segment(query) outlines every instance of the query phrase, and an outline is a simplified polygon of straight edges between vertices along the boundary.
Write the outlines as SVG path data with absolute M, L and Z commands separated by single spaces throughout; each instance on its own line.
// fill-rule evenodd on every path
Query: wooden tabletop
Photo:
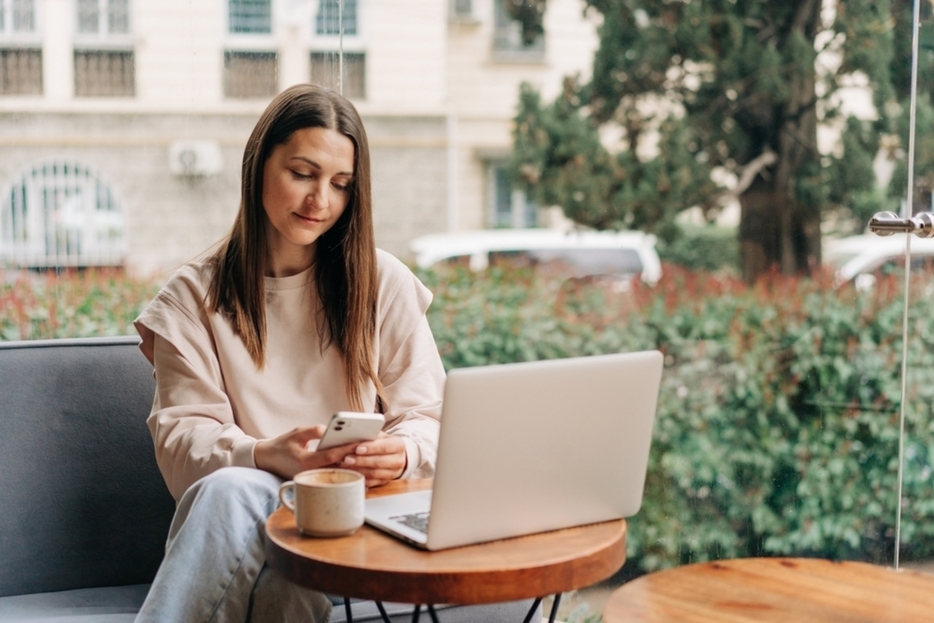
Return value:
M 843 623 L 896 623 L 934 620 L 934 575 L 856 562 L 836 562 L 818 559 L 776 558 L 750 558 L 689 565 L 647 575 L 625 584 L 611 595 L 604 608 L 604 623 L 642 622 L 647 623 L 741 623 L 748 622 Z
M 267 519 L 266 555 L 268 564 L 294 583 L 332 594 L 358 598 L 419 604 L 457 603 L 462 604 L 489 603 L 544 596 L 589 586 L 612 575 L 625 562 L 626 522 L 620 520 L 433 552 L 419 550 L 368 526 L 364 526 L 353 535 L 339 538 L 315 538 L 299 535 L 292 513 L 281 507 Z M 397 481 L 367 494 L 382 495 L 430 488 L 431 480 Z

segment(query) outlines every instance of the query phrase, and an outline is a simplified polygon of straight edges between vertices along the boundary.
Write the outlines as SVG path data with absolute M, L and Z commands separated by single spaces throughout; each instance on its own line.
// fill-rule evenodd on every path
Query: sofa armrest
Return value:
M 0 552 L 0 596 L 150 582 L 160 562 L 174 505 L 155 463 L 152 442 L 145 421 L 151 407 L 154 385 L 151 367 L 139 351 L 137 337 L 0 343 Z

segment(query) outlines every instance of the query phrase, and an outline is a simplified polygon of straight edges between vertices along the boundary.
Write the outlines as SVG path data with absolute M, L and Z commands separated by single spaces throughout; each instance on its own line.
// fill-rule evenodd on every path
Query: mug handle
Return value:
M 294 489 L 295 485 L 294 481 L 286 481 L 279 486 L 279 498 L 281 503 L 292 512 L 295 513 L 294 496 Z M 292 490 L 292 498 L 287 498 L 285 494 L 287 490 Z

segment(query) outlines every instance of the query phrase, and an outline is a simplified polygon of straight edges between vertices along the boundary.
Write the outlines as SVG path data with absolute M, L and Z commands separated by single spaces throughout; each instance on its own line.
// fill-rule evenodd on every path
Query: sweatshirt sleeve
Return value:
M 253 450 L 256 440 L 243 432 L 236 424 L 211 338 L 204 324 L 199 322 L 190 308 L 164 289 L 136 321 L 135 325 L 142 338 L 141 349 L 153 365 L 156 387 L 152 409 L 147 421 L 154 443 L 157 462 L 171 494 L 177 501 L 195 481 L 224 466 L 243 466 L 254 467 Z M 194 309 L 201 309 L 200 300 Z
M 402 437 L 406 444 L 407 466 L 401 478 L 433 476 L 435 469 L 445 374 L 441 360 L 425 314 L 432 300 L 432 294 L 401 262 L 387 254 L 381 254 L 380 261 L 381 278 L 379 308 L 379 375 L 385 394 L 384 412 L 387 419 L 386 432 Z

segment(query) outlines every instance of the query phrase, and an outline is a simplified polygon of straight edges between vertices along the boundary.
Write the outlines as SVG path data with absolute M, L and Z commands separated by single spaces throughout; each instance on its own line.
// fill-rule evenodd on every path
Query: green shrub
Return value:
M 805 555 L 890 562 L 894 546 L 900 423 L 902 306 L 898 279 L 881 279 L 871 294 L 834 289 L 826 277 L 805 280 L 771 277 L 751 288 L 729 276 L 705 274 L 668 266 L 661 282 L 654 289 L 635 283 L 627 292 L 592 284 L 566 282 L 531 272 L 500 266 L 479 274 L 457 269 L 418 273 L 436 295 L 428 316 L 446 368 L 657 348 L 666 355 L 643 507 L 629 522 L 629 559 L 644 571 L 695 561 L 750 555 Z M 0 286 L 0 339 L 27 339 L 132 333 L 131 321 L 159 288 L 157 284 L 133 282 L 117 273 L 91 271 L 16 279 Z M 934 417 L 934 329 L 926 315 L 928 284 L 918 283 L 910 312 L 901 549 L 905 559 L 934 556 Z
M 446 367 L 656 348 L 666 356 L 643 508 L 630 522 L 629 557 L 645 571 L 721 557 L 792 554 L 890 562 L 894 540 L 898 448 L 902 305 L 896 282 L 881 283 L 872 295 L 834 290 L 825 276 L 812 280 L 770 278 L 751 288 L 732 278 L 699 274 L 672 267 L 654 290 L 637 284 L 626 294 L 595 287 L 569 286 L 528 273 L 493 270 L 476 275 L 463 271 L 422 274 L 437 295 L 429 316 Z M 909 336 L 911 381 L 906 405 L 908 428 L 902 533 L 902 555 L 918 557 L 934 555 L 934 499 L 930 467 L 934 446 L 928 439 L 931 428 L 933 331 L 921 320 Z M 914 312 L 920 313 L 926 303 L 919 299 Z
M 723 270 L 739 272 L 739 251 L 738 234 L 735 228 L 683 225 L 677 228 L 675 237 L 669 241 L 660 240 L 657 245 L 657 251 L 662 261 L 697 270 L 715 271 Z
M 22 272 L 5 277 L 0 270 L 0 340 L 25 340 L 136 334 L 131 322 L 157 292 L 160 285 L 153 281 L 139 281 L 126 278 L 122 271 L 110 269 L 51 271 L 45 273 Z

